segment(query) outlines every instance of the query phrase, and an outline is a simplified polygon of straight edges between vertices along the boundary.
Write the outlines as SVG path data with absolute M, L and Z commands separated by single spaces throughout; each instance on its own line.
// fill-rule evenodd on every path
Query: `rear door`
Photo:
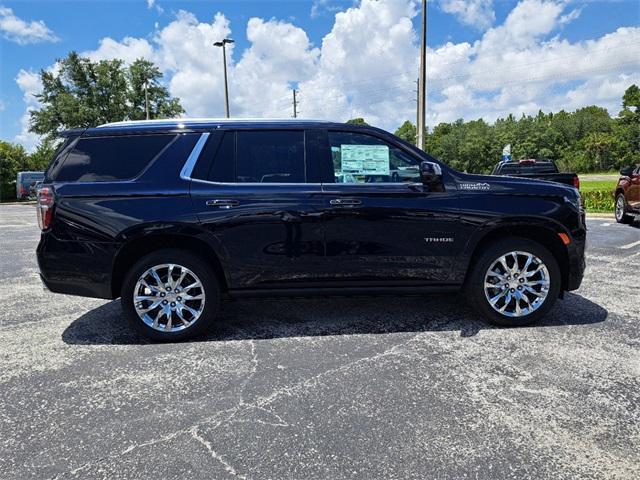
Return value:
M 320 215 L 322 207 L 321 187 L 314 167 L 318 149 L 314 132 L 299 129 L 236 129 L 213 131 L 192 174 L 191 195 L 194 207 L 200 221 L 218 244 L 221 263 L 226 273 L 229 287 L 233 289 L 246 288 L 253 289 L 277 287 L 303 286 L 317 279 L 324 252 Z
M 323 184 L 327 271 L 336 280 L 359 285 L 380 283 L 386 285 L 446 283 L 451 279 L 451 265 L 456 253 L 464 243 L 456 235 L 458 216 L 456 188 L 450 185 L 443 191 L 429 191 L 420 181 L 419 167 L 421 159 L 393 143 L 374 134 L 357 131 L 329 131 L 324 149 L 330 173 Z

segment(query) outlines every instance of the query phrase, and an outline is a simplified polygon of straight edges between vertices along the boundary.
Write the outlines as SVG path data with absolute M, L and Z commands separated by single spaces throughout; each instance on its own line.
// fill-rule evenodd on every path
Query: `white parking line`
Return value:
M 629 249 L 634 247 L 635 246 L 640 246 L 640 241 L 635 241 L 637 242 L 632 242 L 632 243 L 620 246 L 619 248 L 624 249 Z

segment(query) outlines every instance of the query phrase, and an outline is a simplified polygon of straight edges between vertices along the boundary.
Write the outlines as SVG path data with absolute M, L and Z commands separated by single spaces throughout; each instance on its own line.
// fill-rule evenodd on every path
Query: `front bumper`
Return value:
M 585 253 L 586 235 L 586 230 L 584 235 L 578 238 L 575 237 L 569 249 L 569 268 L 566 289 L 568 291 L 576 290 L 580 287 L 586 267 Z

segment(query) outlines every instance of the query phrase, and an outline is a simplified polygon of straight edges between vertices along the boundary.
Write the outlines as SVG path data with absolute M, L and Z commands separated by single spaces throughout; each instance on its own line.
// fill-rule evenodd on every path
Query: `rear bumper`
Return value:
M 96 242 L 84 242 L 60 241 L 49 233 L 43 233 L 37 249 L 37 258 L 42 282 L 47 289 L 54 293 L 58 293 L 108 299 L 113 299 L 111 285 L 111 275 L 113 260 L 117 247 L 112 244 Z

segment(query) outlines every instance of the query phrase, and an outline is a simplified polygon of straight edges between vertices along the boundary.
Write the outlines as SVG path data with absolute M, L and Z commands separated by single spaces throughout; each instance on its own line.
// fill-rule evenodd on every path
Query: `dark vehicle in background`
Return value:
M 28 171 L 23 172 L 18 172 L 16 182 L 16 195 L 18 200 L 25 200 L 31 198 L 35 198 L 35 187 L 37 183 L 42 182 L 45 176 L 44 172 Z
M 460 291 L 476 312 L 499 326 L 528 325 L 547 314 L 558 297 L 579 287 L 584 272 L 585 220 L 578 191 L 569 186 L 521 178 L 474 175 L 457 172 L 410 144 L 382 130 L 368 126 L 301 120 L 173 120 L 118 123 L 66 133 L 66 140 L 49 167 L 38 195 L 38 218 L 42 232 L 37 254 L 42 281 L 53 292 L 111 299 L 120 297 L 124 314 L 141 333 L 155 340 L 180 340 L 204 332 L 214 323 L 221 298 L 288 295 L 413 294 Z
M 504 175 L 544 180 L 560 183 L 572 186 L 579 189 L 580 185 L 579 178 L 576 173 L 561 173 L 553 160 L 522 159 L 514 161 L 500 162 L 494 168 L 492 175 Z
M 620 170 L 620 176 L 615 191 L 615 218 L 618 223 L 630 223 L 634 220 L 634 215 L 640 215 L 640 165 L 626 167 Z

